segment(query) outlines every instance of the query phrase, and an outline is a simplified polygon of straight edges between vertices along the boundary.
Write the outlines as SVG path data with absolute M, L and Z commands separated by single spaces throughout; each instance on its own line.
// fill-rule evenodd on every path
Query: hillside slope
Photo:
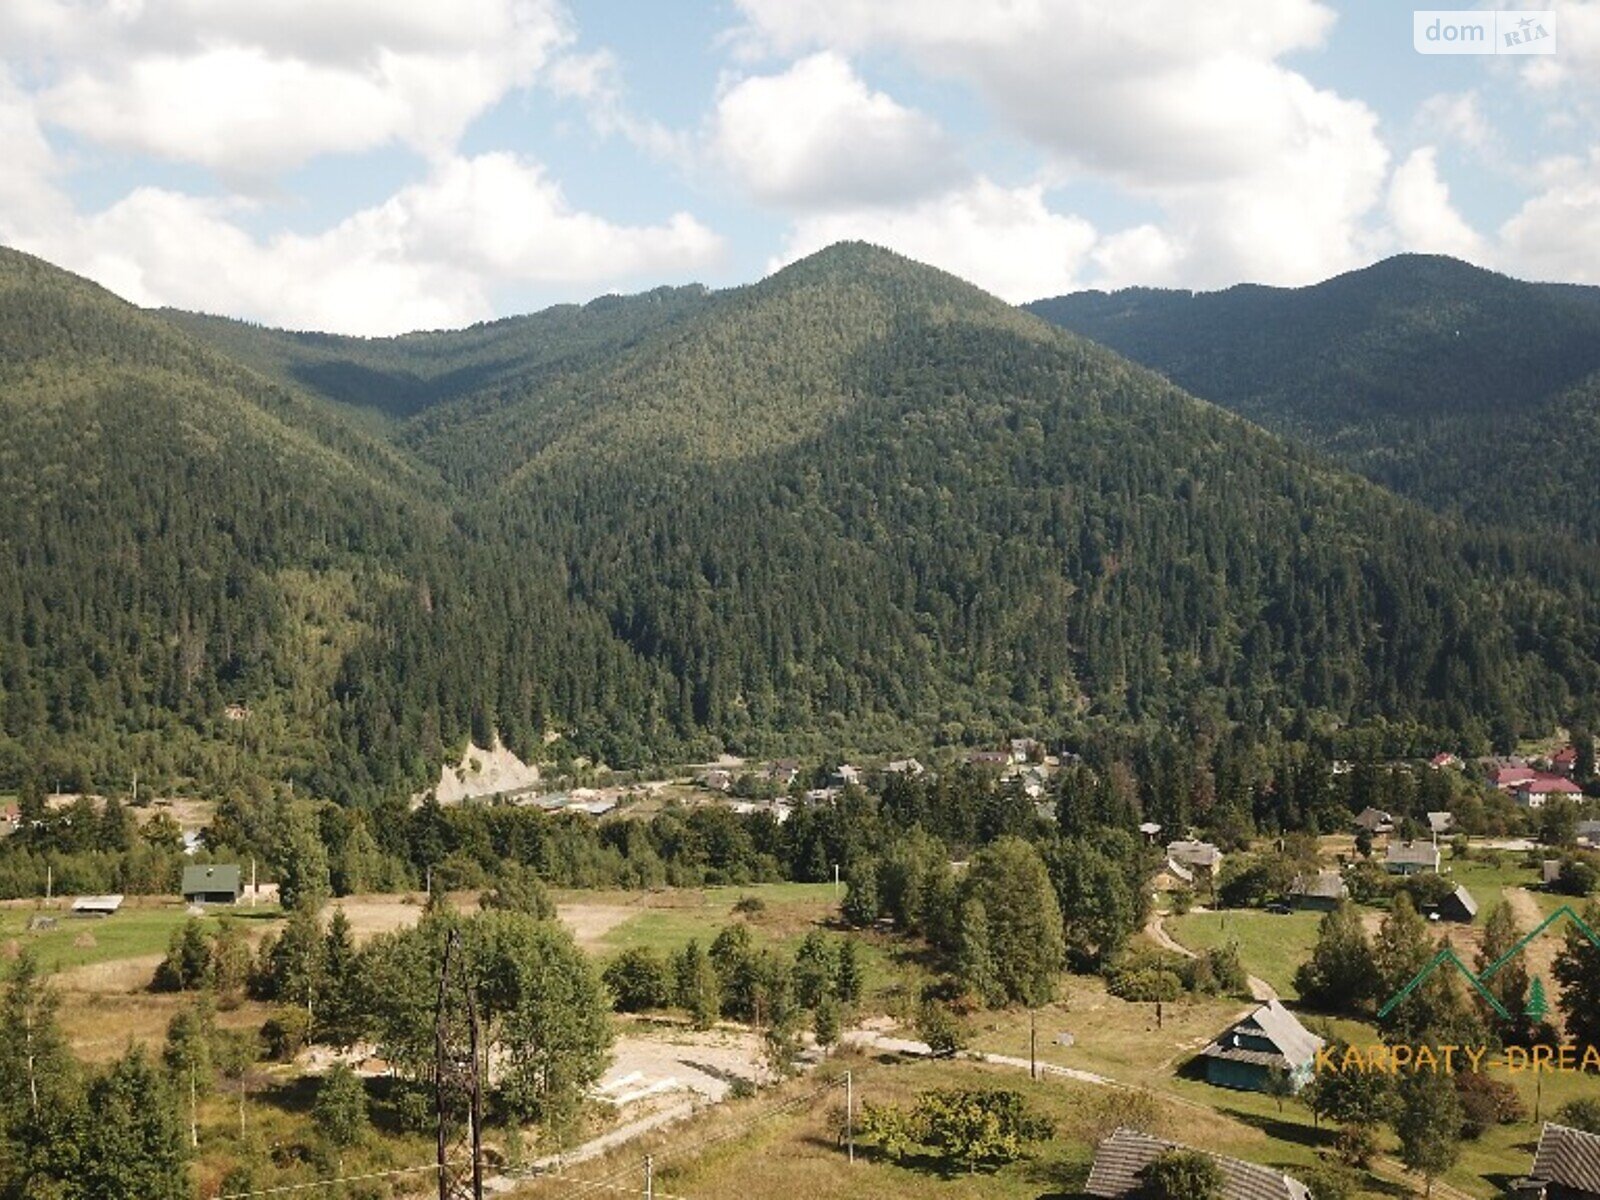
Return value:
M 1406 255 L 1300 290 L 1243 285 L 1212 294 L 1133 289 L 1110 294 L 1090 292 L 1034 302 L 1029 310 L 1161 372 L 1189 391 L 1328 454 L 1334 461 L 1441 511 L 1515 528 L 1600 538 L 1600 484 L 1589 467 L 1589 447 L 1600 430 L 1600 288 L 1524 283 L 1447 258 Z
M 301 336 L 144 313 L 21 255 L 0 259 L 0 347 L 8 430 L 0 472 L 1 777 L 65 765 L 111 780 L 132 764 L 216 782 L 242 770 L 284 773 L 323 795 L 359 800 L 421 786 L 472 737 L 534 757 L 551 729 L 567 735 L 558 746 L 625 766 L 734 750 L 881 748 L 927 739 L 986 743 L 1008 732 L 1150 721 L 1198 729 L 1390 722 L 1502 743 L 1565 716 L 1600 688 L 1600 564 L 1589 550 L 1475 530 L 1431 515 L 952 277 L 868 246 L 826 250 L 748 288 L 617 301 L 614 310 L 426 336 L 420 359 L 406 339 L 315 342 L 322 365 L 355 369 L 371 393 L 312 395 L 289 353 Z M 433 380 L 413 416 L 381 380 L 406 369 Z M 219 352 L 228 343 L 272 380 Z M 459 374 L 478 355 L 489 375 Z M 204 348 L 177 325 L 214 335 Z

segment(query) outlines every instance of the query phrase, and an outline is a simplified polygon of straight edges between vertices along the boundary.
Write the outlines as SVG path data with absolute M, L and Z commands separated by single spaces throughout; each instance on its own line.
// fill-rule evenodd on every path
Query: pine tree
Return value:
M 835 994 L 843 1005 L 852 1006 L 860 1002 L 864 993 L 865 981 L 859 946 L 853 938 L 846 937 L 839 948 L 834 985 Z
M 1600 951 L 1576 925 L 1568 925 L 1564 943 L 1552 966 L 1552 973 L 1562 987 L 1559 1003 L 1565 1022 L 1567 1037 L 1581 1045 L 1600 1045 Z M 1589 904 L 1582 917 L 1591 929 L 1600 931 L 1600 905 Z
M 1515 1044 L 1525 1044 L 1528 1035 L 1527 1006 L 1531 1003 L 1530 986 L 1525 953 L 1519 951 L 1483 983 L 1485 987 L 1511 1016 L 1509 1023 L 1496 1014 L 1495 1023 L 1501 1040 Z M 1484 970 L 1510 952 L 1522 936 L 1510 904 L 1502 901 L 1490 914 L 1484 928 L 1481 949 L 1475 961 L 1475 968 L 1481 977 Z
M 989 923 L 984 905 L 980 900 L 971 899 L 962 905 L 956 967 L 956 973 L 963 989 L 986 1006 L 1002 1004 L 1007 996 L 998 974 L 990 947 Z
M 191 1190 L 186 1168 L 183 1124 L 172 1091 L 140 1050 L 132 1050 L 89 1086 L 86 1106 L 91 1118 L 84 1123 L 77 1182 L 83 1194 L 101 1200 L 189 1200 Z
M 364 991 L 365 978 L 359 967 L 359 958 L 349 921 L 342 907 L 335 907 L 323 940 L 320 995 L 317 1017 L 318 1040 L 334 1046 L 347 1047 L 363 1037 L 367 1006 Z

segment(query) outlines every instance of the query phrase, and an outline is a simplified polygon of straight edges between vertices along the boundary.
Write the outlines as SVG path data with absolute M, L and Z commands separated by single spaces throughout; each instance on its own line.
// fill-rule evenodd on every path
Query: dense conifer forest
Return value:
M 1313 286 L 1295 289 L 1240 285 L 1213 294 L 1139 288 L 1111 293 L 1087 292 L 1034 302 L 1027 309 L 1163 373 L 1180 386 L 1325 454 L 1333 461 L 1440 511 L 1544 535 L 1565 534 L 1593 542 L 1600 537 L 1600 487 L 1589 463 L 1600 425 L 1600 288 L 1520 282 L 1449 258 L 1405 254 Z
M 746 289 L 670 289 L 446 333 L 368 340 L 281 333 L 212 318 L 142 312 L 36 259 L 0 253 L 0 783 L 125 790 L 135 768 L 154 786 L 209 786 L 246 772 L 300 782 L 314 796 L 367 805 L 420 787 L 474 735 L 529 754 L 586 755 L 623 768 L 737 752 L 989 743 L 1009 733 L 1066 734 L 1160 726 L 1204 736 L 1403 727 L 1410 741 L 1489 748 L 1584 712 L 1600 681 L 1600 557 L 1584 545 L 1437 516 L 953 278 L 885 252 L 854 244 L 825 251 Z

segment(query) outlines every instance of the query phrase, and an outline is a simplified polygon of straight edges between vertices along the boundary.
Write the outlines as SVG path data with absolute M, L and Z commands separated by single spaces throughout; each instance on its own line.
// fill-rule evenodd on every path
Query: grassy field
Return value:
M 179 901 L 144 904 L 128 903 L 117 915 L 102 919 L 71 918 L 65 905 L 58 909 L 8 907 L 0 910 L 0 946 L 9 957 L 25 946 L 33 949 L 43 967 L 52 971 L 165 953 L 171 934 L 189 918 L 186 907 Z M 281 915 L 276 906 L 232 910 L 231 915 L 242 921 L 248 930 L 278 919 Z M 30 931 L 27 924 L 36 914 L 57 918 L 55 929 Z M 219 918 L 209 914 L 201 919 L 212 928 Z
M 1190 913 L 1180 917 L 1168 917 L 1164 923 L 1171 935 L 1184 945 L 1198 951 L 1235 943 L 1247 971 L 1266 981 L 1286 999 L 1298 996 L 1293 984 L 1294 969 L 1307 958 L 1316 940 L 1322 913 L 1300 911 L 1284 915 L 1255 910 L 1227 910 L 1220 912 Z

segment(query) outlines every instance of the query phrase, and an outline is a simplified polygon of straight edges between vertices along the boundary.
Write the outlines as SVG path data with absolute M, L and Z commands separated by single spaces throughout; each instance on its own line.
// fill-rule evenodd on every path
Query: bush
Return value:
M 1185 993 L 1183 979 L 1173 971 L 1155 968 L 1145 968 L 1117 974 L 1108 987 L 1112 994 L 1129 1002 L 1155 1002 L 1175 1000 Z
M 738 914 L 749 917 L 759 916 L 766 911 L 766 903 L 759 897 L 751 895 L 746 895 L 740 897 L 733 907 L 733 911 Z
M 310 1022 L 309 1014 L 303 1008 L 286 1006 L 278 1009 L 263 1025 L 261 1033 L 263 1046 L 269 1058 L 279 1061 L 291 1061 L 304 1047 L 308 1037 Z
M 1600 1135 L 1600 1099 L 1582 1099 L 1569 1102 L 1561 1107 L 1556 1114 L 1556 1122 L 1581 1131 Z
M 672 967 L 665 958 L 646 948 L 635 948 L 624 952 L 604 969 L 602 978 L 613 998 L 613 1007 L 620 1012 L 633 1012 L 667 1007 L 673 1002 L 674 978 Z
M 1375 1130 L 1370 1125 L 1356 1124 L 1347 1124 L 1340 1129 L 1335 1141 L 1335 1150 L 1341 1162 L 1352 1167 L 1367 1168 L 1380 1151 Z
M 1527 1109 L 1518 1092 L 1512 1085 L 1479 1072 L 1469 1071 L 1456 1074 L 1454 1078 L 1464 1114 L 1462 1136 L 1475 1140 L 1495 1124 L 1510 1125 L 1527 1119 Z
M 918 1036 L 929 1045 L 932 1056 L 936 1058 L 952 1057 L 965 1046 L 965 1032 L 961 1024 L 949 1010 L 940 1004 L 930 1002 L 923 1005 L 918 1013 L 916 1025 Z
M 1225 1181 L 1221 1168 L 1210 1156 L 1196 1150 L 1171 1150 L 1162 1154 L 1139 1173 L 1143 1182 L 1142 1194 L 1152 1200 L 1221 1200 Z

